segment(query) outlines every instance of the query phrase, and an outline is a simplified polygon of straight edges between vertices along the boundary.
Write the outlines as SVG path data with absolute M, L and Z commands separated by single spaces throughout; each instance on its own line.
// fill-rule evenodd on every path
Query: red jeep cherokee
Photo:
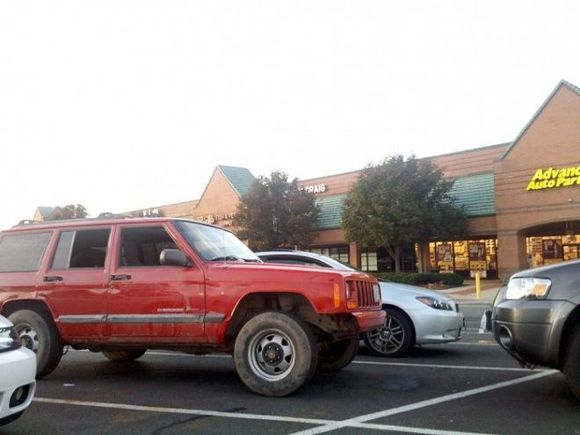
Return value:
M 239 377 L 252 391 L 269 396 L 285 396 L 298 389 L 311 377 L 315 370 L 337 371 L 349 364 L 357 353 L 359 332 L 382 327 L 384 320 L 377 280 L 361 273 L 264 264 L 233 234 L 221 228 L 192 221 L 165 218 L 72 220 L 55 223 L 21 225 L 0 233 L 0 312 L 14 323 L 23 343 L 37 353 L 39 377 L 49 374 L 58 366 L 65 345 L 102 353 L 112 361 L 132 361 L 143 355 L 147 349 L 172 349 L 197 354 L 219 351 L 232 354 Z

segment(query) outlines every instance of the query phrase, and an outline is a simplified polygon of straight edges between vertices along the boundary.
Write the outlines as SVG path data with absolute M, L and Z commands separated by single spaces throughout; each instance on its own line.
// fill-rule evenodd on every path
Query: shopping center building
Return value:
M 502 277 L 521 269 L 580 258 L 580 88 L 562 80 L 513 141 L 429 158 L 441 168 L 446 178 L 454 180 L 452 194 L 458 204 L 463 206 L 469 218 L 469 234 L 465 240 L 437 240 L 425 245 L 409 249 L 403 267 L 407 269 L 454 271 L 468 276 L 474 270 L 481 270 L 489 277 Z M 321 210 L 318 235 L 309 250 L 327 254 L 369 271 L 392 271 L 392 262 L 385 251 L 347 242 L 341 227 L 341 210 L 345 197 L 359 176 L 358 171 L 299 181 L 303 188 L 314 193 Z M 217 166 L 199 200 L 156 207 L 167 216 L 186 217 L 230 228 L 242 195 L 248 192 L 255 179 L 249 169 L 229 166 Z

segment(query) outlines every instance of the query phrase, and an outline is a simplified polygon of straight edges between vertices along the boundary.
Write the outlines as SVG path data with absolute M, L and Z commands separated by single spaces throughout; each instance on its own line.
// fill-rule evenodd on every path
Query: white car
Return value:
M 451 342 L 459 340 L 464 326 L 464 316 L 459 310 L 458 304 L 452 299 L 440 293 L 420 287 L 380 280 L 381 296 L 383 307 L 387 314 L 386 324 L 383 328 L 363 333 L 363 339 L 370 352 L 380 356 L 404 356 L 414 345 L 433 344 Z M 268 263 L 279 263 L 353 270 L 353 268 L 327 256 L 301 251 L 270 251 L 255 253 L 261 260 Z
M 21 416 L 32 401 L 36 387 L 36 356 L 32 351 L 22 346 L 19 338 L 11 323 L 5 318 L 0 315 L 0 426 L 10 423 Z

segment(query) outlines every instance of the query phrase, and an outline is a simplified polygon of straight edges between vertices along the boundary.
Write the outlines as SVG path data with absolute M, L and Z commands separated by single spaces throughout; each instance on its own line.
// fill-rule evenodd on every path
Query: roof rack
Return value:
M 26 225 L 31 225 L 41 223 L 40 221 L 36 221 L 31 219 L 25 219 L 18 222 L 17 226 Z
M 14 227 L 24 226 L 31 225 L 40 225 L 44 224 L 46 225 L 62 223 L 71 222 L 82 222 L 102 220 L 109 219 L 131 219 L 132 217 L 127 215 L 110 213 L 100 213 L 97 217 L 93 218 L 75 218 L 54 220 L 38 221 L 39 220 L 25 219 L 20 221 Z
M 120 214 L 108 212 L 103 212 L 98 215 L 96 219 L 125 219 L 130 218 L 132 217 L 124 214 Z

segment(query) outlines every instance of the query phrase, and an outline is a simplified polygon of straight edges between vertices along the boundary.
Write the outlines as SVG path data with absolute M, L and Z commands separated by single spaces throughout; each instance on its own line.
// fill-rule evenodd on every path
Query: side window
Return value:
M 0 241 L 0 272 L 16 272 L 37 271 L 40 265 L 41 259 L 48 245 L 51 236 L 51 232 L 45 232 L 41 233 L 36 233 L 5 235 Z
M 110 229 L 105 229 L 66 231 L 61 233 L 52 264 L 52 269 L 89 268 L 104 268 Z
M 176 244 L 167 232 L 162 226 L 155 226 L 153 227 L 144 227 L 122 228 L 121 233 L 121 247 L 119 261 L 119 267 L 159 266 L 160 253 L 165 249 L 178 249 Z

